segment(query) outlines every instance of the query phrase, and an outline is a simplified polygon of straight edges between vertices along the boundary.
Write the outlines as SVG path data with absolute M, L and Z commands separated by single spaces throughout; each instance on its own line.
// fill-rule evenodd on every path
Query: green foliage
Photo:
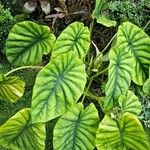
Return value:
M 3 51 L 4 53 L 4 48 L 6 39 L 11 28 L 13 24 L 13 18 L 9 10 L 10 9 L 4 9 L 4 6 L 0 4 L 0 49 L 1 53 Z
M 134 61 L 134 69 L 132 77 L 132 79 L 136 84 L 143 85 L 146 80 L 146 79 L 148 75 L 148 71 L 150 64 L 150 51 L 149 53 L 150 45 L 150 38 L 145 34 L 143 30 L 136 26 L 131 23 L 127 22 L 125 22 L 119 27 L 117 35 L 117 45 L 120 45 L 125 48 L 129 49 L 133 55 Z
M 109 149 L 124 150 L 130 149 L 137 150 L 149 150 L 150 148 L 150 146 L 144 131 L 140 122 L 135 115 L 128 113 L 126 113 L 117 119 L 114 119 L 107 115 L 104 118 L 100 123 L 99 126 L 96 137 L 96 145 L 98 149 L 99 150 L 111 150 Z
M 143 86 L 143 90 L 146 94 L 150 95 L 150 78 L 148 78 L 145 82 Z
M 68 150 L 75 149 L 90 150 L 94 149 L 95 145 L 95 138 L 97 129 L 99 122 L 98 112 L 94 105 L 92 104 L 90 104 L 84 111 L 84 107 L 82 103 L 79 103 L 75 106 L 60 118 L 57 123 L 54 130 L 54 149 L 57 150 L 62 150 L 64 149 Z
M 87 27 L 86 26 L 85 28 L 83 23 L 75 22 L 71 24 L 61 33 L 61 34 L 57 39 L 57 40 L 53 48 L 53 53 L 52 57 L 55 57 L 61 54 L 69 51 L 73 51 L 76 52 L 79 57 L 79 58 L 83 59 L 87 53 L 88 49 L 89 51 L 90 41 L 90 33 Z
M 38 124 L 32 124 L 31 121 L 31 111 L 29 108 L 25 108 L 18 112 L 4 124 L 1 126 L 0 127 L 0 145 L 7 148 L 12 150 L 29 149 L 37 149 L 44 150 L 45 144 L 45 124 L 42 123 Z
M 95 8 L 92 14 L 92 17 L 95 18 L 96 18 L 97 22 L 107 27 L 117 26 L 116 25 L 116 21 L 112 21 L 110 18 L 108 11 L 109 5 L 108 0 L 96 0 Z
M 121 110 L 123 113 L 128 112 L 133 114 L 138 115 L 141 113 L 141 108 L 142 110 L 141 103 L 139 101 L 138 97 L 131 91 L 129 91 L 125 94 L 127 95 L 121 95 L 118 100 L 120 108 L 121 108 Z
M 38 25 L 32 22 L 28 21 L 23 21 L 25 22 L 18 23 L 12 28 L 7 39 L 6 50 L 7 57 L 10 63 L 12 63 L 16 66 L 27 65 L 37 64 L 37 63 L 41 62 L 43 53 L 44 54 L 48 54 L 54 45 L 55 39 L 54 33 L 53 35 L 50 30 L 47 26 Z
M 121 47 L 116 47 L 112 48 L 109 54 L 109 59 L 110 61 L 108 75 L 108 82 L 107 82 L 105 90 L 106 96 L 104 104 L 104 108 L 106 112 L 107 111 L 111 109 L 115 106 L 117 106 L 117 99 L 118 99 L 120 95 L 124 95 L 127 92 L 130 85 L 131 81 L 132 68 L 134 60 L 133 60 L 131 52 L 127 48 L 123 47 L 119 46 Z
M 2 74 L 0 74 L 0 99 L 3 100 L 10 102 L 16 102 L 21 96 L 22 98 L 22 96 L 24 92 L 25 82 L 22 80 L 18 78 L 20 77 L 11 76 L 13 77 L 6 77 Z
M 32 122 L 44 122 L 55 118 L 65 113 L 69 108 L 75 104 L 80 97 L 84 89 L 86 81 L 86 75 L 85 68 L 83 63 L 78 57 L 75 53 L 71 52 L 64 53 L 51 60 L 50 63 L 43 68 L 39 73 L 37 77 L 33 91 L 32 104 Z
M 44 149 L 44 144 L 43 144 L 45 137 L 44 123 L 56 118 L 58 121 L 55 126 L 53 137 L 53 145 L 55 150 L 72 149 L 76 150 L 80 149 L 91 150 L 96 146 L 98 150 L 109 150 L 113 149 L 124 150 L 130 149 L 137 150 L 149 150 L 150 146 L 146 135 L 137 115 L 139 115 L 141 111 L 141 105 L 137 97 L 133 92 L 129 91 L 131 80 L 142 86 L 148 77 L 148 70 L 150 66 L 150 38 L 139 28 L 132 23 L 126 22 L 119 26 L 117 34 L 117 39 L 114 44 L 109 53 L 109 64 L 108 68 L 104 68 L 103 63 L 101 59 L 104 55 L 104 51 L 100 52 L 101 56 L 97 55 L 96 59 L 90 59 L 87 63 L 85 57 L 89 48 L 90 42 L 90 36 L 88 28 L 81 23 L 75 22 L 68 26 L 57 39 L 55 43 L 55 36 L 51 33 L 47 27 L 38 25 L 31 22 L 24 22 L 15 25 L 11 32 L 7 41 L 7 48 L 10 48 L 6 54 L 8 58 L 10 57 L 12 63 L 16 65 L 33 64 L 40 62 L 43 54 L 44 53 L 52 52 L 52 56 L 49 63 L 38 73 L 33 90 L 32 98 L 31 115 L 29 109 L 22 110 L 0 127 L 0 131 L 2 138 L 0 136 L 0 144 L 3 146 L 12 146 L 16 149 L 22 148 L 35 149 Z M 105 90 L 105 95 L 98 96 L 90 92 L 91 83 L 97 76 L 97 79 L 105 78 L 107 69 L 108 71 L 108 79 Z M 101 107 L 101 109 L 105 115 L 98 127 L 99 119 L 97 108 Z M 17 70 L 31 67 L 42 68 L 39 66 L 22 66 L 11 71 L 4 76 L 7 76 Z M 85 100 L 94 99 L 97 100 L 100 105 L 96 107 L 89 101 L 85 105 Z M 15 41 L 22 41 L 20 46 L 15 49 L 16 44 Z M 97 73 L 93 75 L 92 73 L 92 64 L 96 70 L 97 68 Z M 36 132 L 34 131 L 36 125 L 38 126 Z M 46 46 L 42 44 L 46 41 Z M 21 134 L 18 134 L 21 128 Z M 102 112 L 99 111 L 100 117 Z M 43 37 L 43 33 L 47 35 Z M 42 50 L 46 47 L 46 51 Z M 37 55 L 39 59 L 35 59 Z M 98 66 L 102 64 L 102 68 Z M 11 137 L 15 137 L 16 141 Z M 33 54 L 30 54 L 31 49 Z M 89 99 L 85 96 L 91 97 Z M 79 98 L 83 95 L 82 99 Z M 38 139 L 41 135 L 42 138 Z M 99 62 L 97 66 L 97 61 Z M 87 82 L 87 87 L 85 86 Z M 10 133 L 10 128 L 12 132 Z
M 145 8 L 146 5 L 148 7 L 150 3 L 149 4 L 149 0 L 148 1 L 146 0 L 140 0 L 136 1 L 130 0 L 111 0 L 108 5 L 109 5 L 110 15 L 110 16 L 116 20 L 126 21 L 130 21 L 139 26 L 143 26 L 143 23 L 147 22 L 150 18 L 148 13 L 146 13 Z

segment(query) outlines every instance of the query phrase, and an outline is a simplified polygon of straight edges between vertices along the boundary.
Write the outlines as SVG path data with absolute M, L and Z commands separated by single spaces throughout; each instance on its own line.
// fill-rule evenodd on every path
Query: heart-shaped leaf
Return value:
M 129 22 L 125 22 L 119 27 L 117 35 L 117 45 L 121 45 L 128 49 L 132 52 L 134 59 L 135 59 L 132 79 L 136 84 L 143 85 L 146 80 L 146 74 L 148 74 L 148 70 L 150 65 L 150 39 L 140 28 Z
M 113 26 L 115 27 L 117 23 L 116 21 L 112 21 L 109 17 L 108 10 L 109 7 L 108 6 L 109 3 L 108 0 L 96 0 L 95 8 L 92 14 L 92 17 L 95 18 L 96 18 L 97 22 L 98 23 L 99 23 L 107 27 L 111 27 Z
M 12 63 L 16 66 L 28 65 L 35 64 L 41 62 L 43 53 L 44 54 L 48 54 L 52 48 L 54 44 L 55 40 L 55 38 L 54 34 L 52 34 L 49 28 L 50 27 L 39 25 L 38 24 L 28 21 L 23 21 L 25 22 L 18 23 L 13 27 L 9 34 L 6 45 L 6 54 L 8 59 L 10 63 Z
M 144 82 L 143 89 L 144 93 L 148 94 L 149 96 L 150 94 L 150 78 L 148 78 L 145 83 Z
M 85 25 L 84 24 L 79 22 L 75 22 L 71 24 L 61 33 L 62 34 L 58 37 L 53 49 L 52 57 L 55 57 L 63 53 L 70 51 L 75 51 L 79 57 L 80 59 L 84 58 L 89 48 L 90 44 L 90 32 L 88 28 L 83 26 Z
M 93 104 L 90 104 L 84 111 L 84 107 L 82 103 L 78 103 L 78 104 L 60 118 L 57 123 L 54 130 L 54 139 L 53 143 L 54 147 L 55 150 L 64 150 L 62 149 L 71 150 L 79 150 L 77 149 L 86 150 L 90 150 L 94 149 L 95 145 L 95 137 L 97 129 L 99 123 L 99 119 L 97 110 Z
M 14 76 L 6 77 L 4 75 L 0 75 L 0 99 L 3 100 L 11 102 L 16 102 L 19 98 L 23 96 L 25 84 L 25 82 L 18 77 Z
M 45 124 L 39 123 L 41 124 L 31 124 L 31 112 L 29 108 L 25 108 L 18 112 L 11 118 L 5 123 L 1 126 L 0 127 L 0 145 L 11 150 L 34 150 L 32 149 L 39 150 L 44 150 L 45 148 L 45 140 L 46 136 L 45 129 Z
M 84 89 L 86 82 L 86 76 L 85 67 L 82 61 L 73 52 L 69 52 L 60 55 L 52 60 L 49 64 L 44 67 L 39 73 L 36 80 L 33 92 L 32 105 L 32 120 L 34 123 L 37 122 L 45 122 L 49 120 L 57 117 L 64 113 L 73 105 L 74 105 L 81 95 Z
M 129 91 L 125 94 L 127 95 L 122 95 L 120 96 L 118 102 L 119 100 L 119 105 L 121 108 L 123 113 L 124 112 L 128 112 L 134 114 L 138 116 L 141 112 L 142 107 L 140 101 L 139 103 L 138 97 L 131 91 Z
M 96 146 L 98 150 L 125 150 L 129 149 L 138 150 L 149 150 L 150 148 L 150 146 L 143 128 L 140 122 L 136 116 L 132 114 L 128 113 L 124 113 L 122 117 L 117 120 L 113 119 L 110 117 L 106 115 L 100 124 L 97 132 L 96 141 Z
M 127 49 L 124 49 L 126 48 L 119 46 L 121 47 L 116 47 L 112 48 L 109 54 L 109 56 L 110 62 L 108 70 L 108 82 L 107 82 L 105 90 L 106 96 L 104 103 L 104 107 L 105 111 L 109 111 L 110 110 L 118 104 L 118 99 L 121 94 L 125 95 L 128 90 L 129 86 L 131 82 L 131 77 L 133 65 L 134 60 L 133 60 L 131 52 Z

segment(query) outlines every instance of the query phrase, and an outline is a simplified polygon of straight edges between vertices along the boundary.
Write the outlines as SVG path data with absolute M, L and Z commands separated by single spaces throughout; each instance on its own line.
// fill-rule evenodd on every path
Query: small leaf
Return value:
M 54 139 L 53 143 L 54 147 L 54 150 L 79 150 L 77 149 L 86 150 L 90 150 L 94 149 L 95 145 L 95 137 L 99 121 L 98 113 L 97 110 L 93 104 L 90 104 L 84 111 L 84 107 L 82 103 L 78 103 L 78 104 L 60 118 L 57 123 L 54 130 Z
M 141 112 L 142 107 L 140 102 L 139 102 L 138 98 L 132 91 L 128 91 L 126 95 L 125 96 L 123 95 L 120 96 L 118 102 L 119 100 L 119 105 L 121 108 L 123 112 L 128 112 L 134 114 L 138 116 Z
M 1 126 L 0 127 L 0 145 L 11 150 L 34 150 L 32 149 L 39 150 L 44 150 L 45 148 L 45 140 L 46 136 L 45 129 L 45 124 L 39 123 L 41 124 L 31 124 L 31 117 L 30 110 L 29 108 L 25 108 L 18 112 L 5 123 Z
M 49 0 L 40 0 L 42 10 L 46 15 L 50 13 L 50 5 Z
M 99 23 L 107 27 L 113 27 L 111 26 L 115 27 L 117 23 L 116 21 L 112 21 L 109 17 L 109 14 L 107 12 L 109 7 L 108 6 L 108 0 L 96 0 L 95 8 L 92 14 L 92 18 L 94 19 L 95 17 L 97 21 L 97 23 Z
M 112 119 L 112 118 L 106 115 L 102 121 L 103 122 L 100 122 L 96 137 L 96 146 L 98 150 L 113 150 L 111 149 L 118 150 L 125 150 L 129 149 L 138 150 L 149 150 L 150 148 L 150 146 L 143 128 L 140 122 L 136 116 L 132 114 L 128 113 L 126 113 L 118 120 Z
M 146 94 L 150 95 L 150 78 L 148 78 L 144 84 L 143 86 L 143 90 Z
M 34 123 L 37 122 L 45 122 L 49 120 L 53 119 L 65 113 L 71 106 L 75 104 L 80 97 L 84 89 L 86 82 L 86 76 L 85 67 L 82 61 L 72 52 L 68 52 L 58 56 L 59 57 L 53 58 L 51 62 L 42 69 L 37 76 L 37 77 L 33 91 L 32 106 L 32 120 Z
M 54 44 L 55 40 L 55 36 L 51 33 L 49 27 L 40 25 L 37 24 L 29 21 L 23 21 L 25 22 L 18 23 L 13 27 L 9 34 L 6 45 L 6 54 L 8 59 L 10 63 L 12 63 L 16 66 L 29 65 L 36 64 L 40 62 L 41 62 L 43 53 L 44 54 L 48 54 L 52 48 Z
M 141 29 L 133 24 L 129 22 L 125 22 L 119 27 L 117 35 L 117 45 L 121 45 L 129 49 L 132 53 L 135 60 L 134 65 L 133 74 L 132 79 L 136 84 L 143 85 L 146 80 L 148 72 L 148 71 L 150 64 L 150 39 L 142 29 Z
M 37 0 L 29 0 L 24 4 L 23 9 L 24 7 L 24 11 L 26 14 L 30 14 L 35 11 L 35 10 L 37 6 Z
M 88 28 L 83 26 L 85 25 L 84 24 L 79 22 L 75 22 L 71 24 L 61 33 L 61 34 L 57 39 L 57 40 L 54 46 L 52 56 L 53 58 L 61 54 L 69 51 L 73 51 L 76 52 L 79 57 L 79 58 L 83 59 L 87 53 L 88 50 L 90 45 L 90 32 Z
M 108 70 L 108 82 L 107 82 L 105 90 L 106 96 L 104 103 L 104 110 L 107 111 L 111 110 L 113 107 L 117 106 L 118 102 L 118 99 L 121 94 L 125 95 L 127 90 L 128 92 L 128 89 L 131 83 L 131 78 L 132 70 L 134 62 L 131 52 L 127 49 L 124 49 L 126 48 L 119 46 L 121 47 L 115 47 L 110 50 L 109 56 L 110 62 Z
M 4 75 L 0 75 L 0 99 L 3 100 L 11 102 L 16 102 L 19 98 L 23 96 L 25 84 L 25 82 L 18 77 L 14 76 L 6 77 Z

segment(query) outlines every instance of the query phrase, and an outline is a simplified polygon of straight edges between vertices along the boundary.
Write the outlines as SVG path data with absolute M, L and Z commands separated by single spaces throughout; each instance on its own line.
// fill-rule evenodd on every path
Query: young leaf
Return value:
M 100 124 L 97 132 L 96 139 L 96 146 L 98 150 L 113 150 L 111 149 L 120 150 L 132 149 L 135 150 L 149 150 L 150 148 L 150 146 L 143 128 L 140 122 L 136 116 L 132 114 L 128 113 L 125 113 L 120 119 L 116 120 L 106 115 Z
M 55 41 L 55 37 L 50 31 L 49 27 L 40 25 L 37 24 L 29 21 L 23 21 L 25 22 L 18 23 L 13 27 L 9 34 L 6 45 L 6 55 L 10 63 L 12 63 L 16 66 L 29 65 L 40 63 L 42 59 L 42 55 L 45 54 L 49 53 L 53 46 Z
M 139 102 L 138 98 L 132 91 L 128 91 L 125 96 L 123 95 L 120 96 L 118 102 L 119 100 L 119 105 L 121 108 L 123 112 L 128 112 L 134 114 L 138 116 L 141 112 L 142 107 L 140 102 Z
M 79 58 L 83 59 L 85 56 L 89 48 L 90 44 L 90 32 L 88 28 L 83 26 L 85 25 L 84 24 L 79 22 L 75 22 L 71 24 L 61 33 L 61 34 L 57 39 L 57 40 L 54 46 L 52 56 L 53 58 L 63 53 L 70 51 L 75 51 L 79 57 Z
M 3 76 L 5 75 L 0 75 L 0 98 L 1 100 L 5 100 L 11 102 L 16 102 L 19 98 L 23 96 L 25 84 L 25 82 L 18 77 L 14 76 L 8 77 Z
M 92 14 L 92 17 L 95 18 L 96 18 L 97 22 L 98 23 L 99 23 L 107 27 L 111 27 L 113 26 L 115 27 L 117 23 L 116 21 L 112 21 L 109 17 L 109 14 L 107 13 L 108 9 L 108 0 L 96 0 L 95 8 Z
M 31 117 L 30 110 L 29 108 L 25 108 L 18 112 L 11 118 L 5 123 L 1 126 L 0 127 L 0 145 L 9 149 L 14 150 L 19 150 L 23 149 L 34 150 L 32 149 L 39 150 L 44 150 L 45 146 L 45 140 L 46 136 L 45 129 L 45 124 L 39 123 L 41 124 L 31 124 Z
M 85 150 L 90 150 L 94 149 L 95 145 L 95 137 L 99 121 L 98 113 L 97 110 L 93 104 L 90 104 L 84 111 L 84 107 L 82 103 L 78 103 L 78 104 L 60 118 L 57 123 L 54 130 L 54 138 L 53 142 L 54 148 L 56 150 L 64 150 L 62 149 L 71 150 L 76 150 L 80 149 Z
M 109 63 L 108 76 L 108 82 L 107 82 L 105 90 L 106 96 L 104 103 L 104 107 L 105 111 L 109 111 L 110 110 L 117 105 L 118 101 L 117 101 L 119 96 L 122 94 L 124 95 L 128 89 L 131 82 L 131 77 L 134 60 L 133 60 L 131 52 L 126 48 L 119 46 L 121 47 L 116 47 L 112 48 L 109 54 L 110 64 Z
M 150 65 L 150 38 L 139 28 L 133 24 L 128 22 L 124 22 L 119 28 L 117 35 L 117 45 L 121 45 L 129 49 L 132 53 L 135 60 L 134 65 L 134 69 L 132 79 L 136 84 L 143 85 L 146 79 L 146 71 L 147 73 Z
M 60 55 L 54 59 L 40 71 L 37 77 L 33 91 L 32 106 L 32 122 L 36 123 L 37 122 L 45 122 L 52 119 L 57 117 L 63 114 L 73 105 L 74 105 L 81 95 L 84 89 L 86 82 L 86 76 L 85 67 L 82 61 L 72 52 L 68 52 Z
M 150 78 L 148 78 L 144 84 L 143 86 L 143 90 L 145 93 L 150 95 Z

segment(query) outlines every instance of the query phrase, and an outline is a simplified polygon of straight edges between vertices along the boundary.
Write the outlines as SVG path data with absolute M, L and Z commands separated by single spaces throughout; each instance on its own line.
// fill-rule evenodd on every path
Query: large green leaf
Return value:
M 12 63 L 17 66 L 26 65 L 36 64 L 40 62 L 41 62 L 43 53 L 44 54 L 47 54 L 51 50 L 53 46 L 55 41 L 55 37 L 54 34 L 52 34 L 49 28 L 50 27 L 39 25 L 38 24 L 28 21 L 23 21 L 25 22 L 18 23 L 13 27 L 9 34 L 6 45 L 6 54 L 8 59 L 10 63 Z
M 83 26 L 85 25 L 84 24 L 79 22 L 75 22 L 71 24 L 61 33 L 62 34 L 58 37 L 53 49 L 52 57 L 55 57 L 61 54 L 69 51 L 73 51 L 77 52 L 77 54 L 81 59 L 84 58 L 89 48 L 90 44 L 90 32 L 88 28 Z
M 92 17 L 95 18 L 96 18 L 97 22 L 98 23 L 99 23 L 107 27 L 116 26 L 117 22 L 116 24 L 116 21 L 112 21 L 109 17 L 108 10 L 109 6 L 108 8 L 108 2 L 109 4 L 108 0 L 96 0 L 95 8 L 92 14 Z
M 106 115 L 100 124 L 97 132 L 96 139 L 96 145 L 98 150 L 126 150 L 130 149 L 137 150 L 149 150 L 150 148 L 150 146 L 143 128 L 140 122 L 136 116 L 132 114 L 128 113 L 125 113 L 120 119 L 116 120 Z
M 97 110 L 93 104 L 90 104 L 84 111 L 84 107 L 82 103 L 80 103 L 75 106 L 69 111 L 60 118 L 57 123 L 54 130 L 54 142 L 53 140 L 54 148 L 56 150 L 80 150 L 78 149 L 85 150 L 90 150 L 94 149 L 95 145 L 95 139 L 97 128 L 99 123 L 99 119 Z
M 14 76 L 6 77 L 5 76 L 1 74 L 0 77 L 0 98 L 1 100 L 5 100 L 11 102 L 16 102 L 21 96 L 22 98 L 22 96 L 24 92 L 25 82 L 18 77 Z
M 86 76 L 85 67 L 82 61 L 73 52 L 69 52 L 60 55 L 52 60 L 52 61 L 41 70 L 37 77 L 33 92 L 32 105 L 32 121 L 35 122 L 45 122 L 49 120 L 57 117 L 64 113 L 73 105 L 74 105 L 81 95 L 84 89 L 86 82 Z
M 110 62 L 108 70 L 108 82 L 107 82 L 105 90 L 106 96 L 104 103 L 104 107 L 105 111 L 109 111 L 110 110 L 114 107 L 117 106 L 118 101 L 118 97 L 122 94 L 125 95 L 128 90 L 129 86 L 131 82 L 131 77 L 134 60 L 133 60 L 131 52 L 127 49 L 124 49 L 126 48 L 119 46 L 121 47 L 115 47 L 110 50 L 109 56 Z
M 1 126 L 0 127 L 0 145 L 9 149 L 10 150 L 34 150 L 32 149 L 39 150 L 44 150 L 45 146 L 45 140 L 46 136 L 45 129 L 45 124 L 40 123 L 38 124 L 31 124 L 31 112 L 29 108 L 25 108 L 18 112 L 11 118 L 5 123 Z
M 127 112 L 137 115 L 139 115 L 141 112 L 142 107 L 140 101 L 139 103 L 138 97 L 131 91 L 129 91 L 125 94 L 127 95 L 122 95 L 120 96 L 118 102 L 119 100 L 119 105 L 121 108 L 123 112 Z
M 148 78 L 144 84 L 143 86 L 143 90 L 146 94 L 150 95 L 150 78 Z
M 148 71 L 148 69 L 150 65 L 150 39 L 144 32 L 144 31 L 133 24 L 128 22 L 125 22 L 119 27 L 117 35 L 117 44 L 120 45 L 121 45 L 129 49 L 132 53 L 135 60 L 134 66 L 132 79 L 136 84 L 143 85 L 146 79 L 146 75 Z

